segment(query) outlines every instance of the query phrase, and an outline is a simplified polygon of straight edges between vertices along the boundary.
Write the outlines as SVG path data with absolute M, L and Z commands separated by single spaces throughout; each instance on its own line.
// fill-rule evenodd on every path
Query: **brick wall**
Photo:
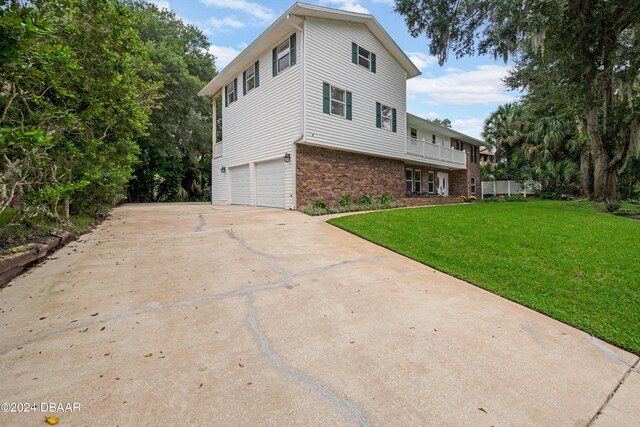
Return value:
M 475 196 L 480 198 L 481 192 L 481 179 L 479 159 L 480 155 L 478 154 L 478 163 L 471 163 L 471 159 L 470 144 L 463 142 L 463 147 L 466 152 L 467 160 L 467 170 L 455 170 L 450 173 L 450 195 L 455 196 L 465 196 L 472 195 L 471 190 L 471 177 L 476 176 L 476 191 Z M 452 138 L 451 143 L 452 148 L 456 149 L 456 140 Z
M 296 153 L 296 195 L 298 208 L 312 203 L 321 196 L 329 206 L 335 206 L 343 195 L 347 194 L 355 201 L 360 199 L 363 193 L 368 193 L 374 197 L 378 197 L 387 192 L 392 194 L 396 199 L 405 196 L 404 163 L 398 160 L 381 158 L 300 144 L 298 143 Z

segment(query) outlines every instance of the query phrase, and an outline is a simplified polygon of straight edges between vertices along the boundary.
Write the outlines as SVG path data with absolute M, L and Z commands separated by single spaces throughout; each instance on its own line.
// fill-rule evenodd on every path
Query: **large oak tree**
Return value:
M 541 102 L 553 104 L 565 111 L 573 111 L 587 131 L 594 168 L 594 199 L 617 198 L 617 180 L 631 153 L 637 153 L 640 145 L 640 0 L 455 0 L 396 0 L 396 11 L 403 15 L 412 36 L 426 35 L 429 40 L 429 51 L 443 64 L 452 52 L 456 57 L 488 54 L 506 61 L 511 60 L 516 64 L 506 83 L 512 88 L 525 89 Z

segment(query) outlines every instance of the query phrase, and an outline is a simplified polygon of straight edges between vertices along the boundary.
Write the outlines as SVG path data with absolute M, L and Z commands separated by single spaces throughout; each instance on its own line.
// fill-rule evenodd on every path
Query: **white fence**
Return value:
M 505 195 L 510 196 L 514 194 L 520 194 L 526 196 L 532 193 L 537 189 L 541 189 L 540 183 L 536 182 L 527 182 L 523 185 L 513 180 L 507 181 L 482 181 L 482 197 L 488 196 Z

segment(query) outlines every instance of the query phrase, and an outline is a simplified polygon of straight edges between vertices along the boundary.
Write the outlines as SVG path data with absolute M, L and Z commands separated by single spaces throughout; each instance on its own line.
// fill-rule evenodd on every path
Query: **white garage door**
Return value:
M 249 170 L 249 164 L 246 165 L 238 166 L 229 168 L 230 179 L 231 183 L 230 187 L 231 189 L 231 204 L 250 205 L 250 193 Z
M 256 188 L 257 206 L 263 206 L 281 208 L 285 208 L 284 172 L 284 161 L 280 159 L 269 161 L 256 163 Z

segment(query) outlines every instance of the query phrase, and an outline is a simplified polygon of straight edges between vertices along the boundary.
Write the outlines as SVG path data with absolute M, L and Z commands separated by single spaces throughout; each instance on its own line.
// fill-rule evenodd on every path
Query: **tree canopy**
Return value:
M 75 213 L 90 213 L 129 197 L 135 201 L 201 199 L 206 197 L 210 181 L 211 133 L 211 102 L 196 96 L 197 91 L 215 74 L 214 59 L 208 52 L 209 43 L 200 30 L 183 22 L 172 13 L 147 3 L 127 0 L 34 0 L 27 2 L 0 0 L 0 213 L 12 203 L 20 201 L 22 217 L 47 216 L 53 219 Z
M 531 102 L 545 107 L 552 116 L 558 111 L 572 115 L 587 132 L 594 173 L 594 199 L 617 198 L 617 180 L 632 155 L 639 151 L 640 142 L 640 2 L 623 0 L 530 0 L 523 2 L 508 0 L 462 0 L 454 2 L 446 0 L 396 0 L 396 11 L 403 15 L 410 32 L 414 37 L 425 35 L 429 40 L 429 52 L 443 64 L 452 53 L 457 57 L 473 55 L 489 55 L 506 61 L 510 59 L 516 64 L 505 83 L 511 88 L 524 89 L 531 95 Z

